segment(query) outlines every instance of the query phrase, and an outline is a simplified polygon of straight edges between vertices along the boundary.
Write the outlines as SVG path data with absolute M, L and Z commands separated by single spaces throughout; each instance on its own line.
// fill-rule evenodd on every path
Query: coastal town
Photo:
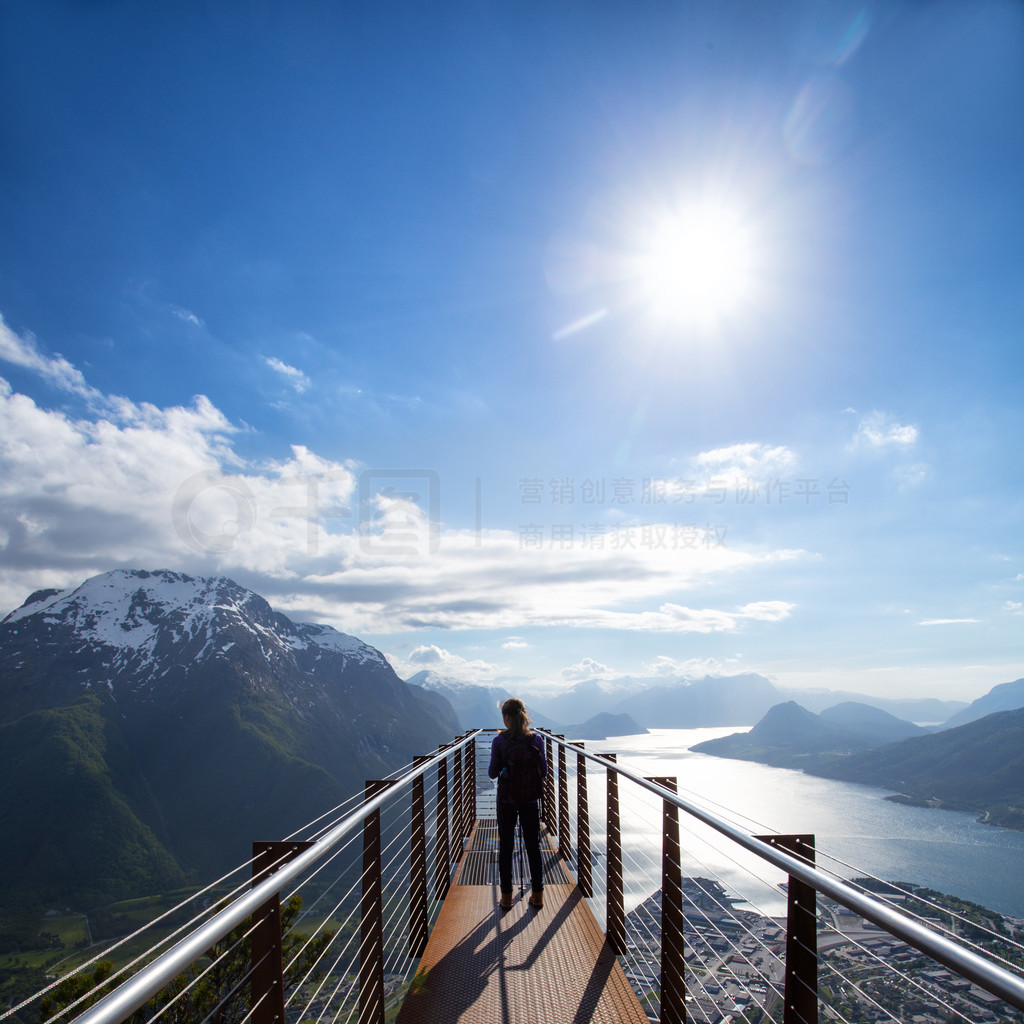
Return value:
M 1001 1024 L 1024 1021 L 1024 1014 L 838 904 L 819 895 L 817 933 L 819 1003 L 824 1020 L 862 1024 L 891 1021 L 936 1024 L 970 1020 L 971 1024 Z M 686 1006 L 688 1019 L 713 1024 L 782 1020 L 787 920 L 764 916 L 746 909 L 716 881 L 703 878 L 684 878 L 683 889 Z M 887 900 L 916 914 L 936 929 L 954 920 L 956 932 L 988 954 L 1020 964 L 1020 949 L 1012 943 L 1024 937 L 1024 919 L 1011 918 L 933 891 L 900 884 L 884 895 Z M 621 962 L 651 1021 L 659 1019 L 661 955 L 661 894 L 659 890 L 626 916 L 627 950 Z M 920 915 L 926 905 L 931 916 Z M 927 893 L 926 903 L 917 893 Z

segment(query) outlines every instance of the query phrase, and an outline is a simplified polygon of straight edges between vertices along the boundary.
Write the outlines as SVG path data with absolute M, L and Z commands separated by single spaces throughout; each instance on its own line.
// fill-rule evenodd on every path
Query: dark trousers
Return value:
M 543 890 L 543 870 L 539 842 L 539 806 L 537 802 L 518 804 L 499 801 L 497 807 L 499 839 L 499 879 L 501 892 L 512 892 L 512 863 L 517 819 L 521 825 L 530 870 L 532 891 L 539 892 Z

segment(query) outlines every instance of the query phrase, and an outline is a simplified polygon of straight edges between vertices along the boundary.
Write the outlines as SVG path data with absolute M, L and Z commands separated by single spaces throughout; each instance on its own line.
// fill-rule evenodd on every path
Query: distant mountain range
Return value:
M 939 723 L 968 706 L 966 702 L 883 698 L 838 691 L 797 691 L 779 687 L 755 672 L 732 675 L 670 680 L 660 677 L 623 677 L 612 680 L 587 680 L 556 696 L 514 694 L 525 698 L 530 715 L 538 725 L 568 734 L 569 727 L 562 723 L 588 723 L 598 714 L 627 716 L 643 729 L 656 728 L 691 728 L 725 726 L 748 726 L 759 720 L 772 706 L 794 699 L 810 711 L 821 711 L 846 702 L 870 706 L 908 722 Z M 496 706 L 510 694 L 502 688 L 475 684 L 422 671 L 407 681 L 442 693 L 458 712 L 463 728 L 500 726 L 500 719 L 495 722 Z
M 474 728 L 502 728 L 501 705 L 513 695 L 504 688 L 470 683 L 441 675 L 431 670 L 424 670 L 410 677 L 407 682 L 446 699 L 455 711 L 463 730 Z M 532 725 L 581 740 L 605 739 L 610 736 L 642 733 L 646 731 L 627 714 L 598 713 L 579 725 L 564 726 L 540 710 L 531 701 L 527 710 Z
M 580 724 L 566 726 L 559 730 L 568 738 L 576 740 L 603 740 L 613 736 L 635 735 L 648 732 L 630 716 L 625 714 L 613 714 L 602 712 Z
M 503 728 L 500 708 L 504 701 L 515 695 L 501 687 L 476 684 L 441 675 L 433 670 L 423 670 L 408 678 L 405 682 L 441 696 L 451 705 L 459 720 L 462 731 L 475 728 Z M 541 728 L 556 728 L 558 723 L 531 707 L 527 710 L 532 723 Z
M 264 599 L 224 577 L 196 578 L 178 573 L 117 570 L 91 579 L 75 589 L 39 591 L 0 622 L 0 819 L 5 839 L 0 846 L 0 915 L 13 904 L 28 907 L 56 902 L 82 909 L 120 897 L 144 895 L 194 878 L 208 879 L 249 858 L 252 839 L 278 839 L 361 790 L 366 779 L 380 777 L 462 731 L 448 701 L 400 681 L 379 650 L 327 626 L 294 623 L 271 608 Z
M 1014 710 L 1024 706 L 1024 677 L 1011 682 L 997 685 L 990 691 L 947 719 L 944 723 L 945 728 L 962 725 L 979 719 L 994 712 Z

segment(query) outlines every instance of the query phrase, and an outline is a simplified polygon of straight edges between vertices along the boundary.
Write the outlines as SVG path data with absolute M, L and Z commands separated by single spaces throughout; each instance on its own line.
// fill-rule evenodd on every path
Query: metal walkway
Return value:
M 542 852 L 545 863 L 544 907 L 537 911 L 528 905 L 524 894 L 516 893 L 512 910 L 503 913 L 499 908 L 496 869 L 496 826 L 487 820 L 477 821 L 413 981 L 395 1024 L 454 1024 L 458 1022 L 489 1024 L 647 1024 L 647 1018 L 594 917 L 542 827 Z

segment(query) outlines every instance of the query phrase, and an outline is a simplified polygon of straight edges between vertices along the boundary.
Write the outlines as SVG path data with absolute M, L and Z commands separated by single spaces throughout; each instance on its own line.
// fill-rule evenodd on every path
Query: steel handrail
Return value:
M 561 738 L 546 730 L 537 730 L 554 742 L 627 778 L 641 787 L 704 823 L 752 853 L 819 891 L 993 994 L 1024 1011 L 1024 979 L 996 965 L 894 909 L 862 893 L 843 882 L 743 831 L 632 770 Z
M 465 747 L 481 730 L 473 730 L 465 736 L 449 744 L 422 764 L 411 769 L 391 786 L 349 813 L 345 818 L 308 849 L 278 869 L 268 878 L 237 899 L 199 928 L 181 940 L 123 984 L 73 1019 L 75 1024 L 118 1024 L 137 1010 L 277 893 L 289 882 L 299 877 L 373 813 L 456 749 Z

